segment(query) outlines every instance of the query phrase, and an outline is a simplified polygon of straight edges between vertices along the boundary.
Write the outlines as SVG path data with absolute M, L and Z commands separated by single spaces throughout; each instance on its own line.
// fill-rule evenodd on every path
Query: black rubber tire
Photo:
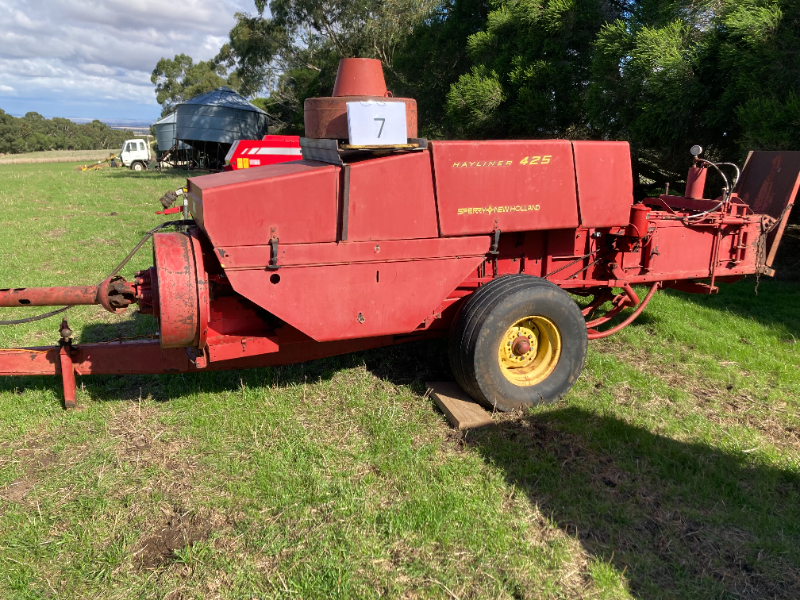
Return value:
M 140 161 L 135 161 L 137 162 L 132 163 L 131 168 L 132 170 L 137 171 L 143 171 L 145 167 L 144 166 Z
M 510 275 L 501 277 L 481 287 L 467 299 L 457 315 L 451 328 L 449 344 L 449 356 L 452 370 L 456 380 L 467 393 L 483 405 L 502 411 L 509 411 L 559 399 L 571 389 L 584 367 L 588 344 L 585 321 L 577 305 L 568 294 L 557 286 L 540 278 L 524 275 Z M 532 386 L 517 386 L 504 376 L 498 360 L 499 345 L 506 331 L 519 319 L 533 315 L 546 317 L 558 328 L 562 342 L 561 355 L 553 372 L 544 381 Z

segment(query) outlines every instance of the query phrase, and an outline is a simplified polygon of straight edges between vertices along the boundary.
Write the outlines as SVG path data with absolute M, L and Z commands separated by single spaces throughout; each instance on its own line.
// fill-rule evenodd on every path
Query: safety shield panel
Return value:
M 633 184 L 630 151 L 628 142 L 573 141 L 581 225 L 588 228 L 620 226 L 629 224 L 631 207 L 633 203 Z
M 297 244 L 336 241 L 338 215 L 339 167 L 312 161 L 296 161 L 191 178 L 188 182 L 189 208 L 197 223 L 206 231 L 214 246 L 268 244 L 273 239 L 279 240 L 280 244 Z
M 354 241 L 431 238 L 438 236 L 437 220 L 430 160 L 427 151 L 373 159 L 351 164 L 346 167 L 344 197 L 344 210 L 346 218 L 343 222 L 342 240 Z

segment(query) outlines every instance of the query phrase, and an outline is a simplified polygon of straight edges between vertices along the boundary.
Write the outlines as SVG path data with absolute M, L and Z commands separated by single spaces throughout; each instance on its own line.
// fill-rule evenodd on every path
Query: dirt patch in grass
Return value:
M 192 546 L 197 542 L 206 540 L 214 530 L 224 525 L 224 520 L 192 513 L 180 508 L 174 508 L 165 517 L 163 523 L 156 532 L 144 539 L 138 546 L 132 555 L 133 563 L 141 570 L 151 570 L 167 564 L 177 558 L 176 552 Z
M 189 499 L 193 488 L 192 482 L 197 470 L 197 465 L 193 455 L 183 452 L 193 444 L 190 439 L 178 435 L 176 431 L 165 425 L 157 418 L 162 415 L 156 406 L 140 402 L 129 402 L 118 409 L 107 425 L 108 434 L 115 442 L 114 449 L 118 462 L 133 465 L 133 470 L 125 480 L 134 483 L 142 473 L 152 471 L 155 467 L 159 472 L 156 476 L 148 476 L 144 488 L 138 489 L 136 482 L 129 486 L 122 486 L 116 491 L 119 496 L 127 495 L 132 492 L 143 493 L 156 490 L 178 500 Z
M 34 442 L 12 451 L 10 461 L 14 462 L 18 461 L 22 463 L 23 475 L 9 484 L 0 492 L 0 496 L 9 501 L 18 503 L 23 502 L 27 495 L 34 489 L 40 478 L 41 474 L 58 461 L 58 455 L 44 448 L 38 443 Z M 9 447 L 8 443 L 3 446 Z
M 7 486 L 2 495 L 5 499 L 14 502 L 21 502 L 34 487 L 36 483 L 36 479 L 18 479 Z

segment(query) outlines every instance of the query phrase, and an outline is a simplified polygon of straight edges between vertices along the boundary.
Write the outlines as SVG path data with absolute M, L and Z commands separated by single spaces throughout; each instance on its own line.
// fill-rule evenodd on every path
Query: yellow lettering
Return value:
M 538 164 L 541 157 L 539 156 L 532 156 L 529 165 L 534 165 Z
M 462 169 L 463 167 L 467 167 L 467 163 L 465 162 L 461 165 Z
M 541 164 L 549 164 L 550 160 L 552 157 L 552 155 L 547 155 L 542 157 Z
M 512 161 L 506 161 L 505 164 L 507 166 L 511 165 L 512 163 Z
M 528 164 L 528 156 L 525 156 L 520 162 L 519 164 L 524 165 Z
M 488 163 L 488 166 L 493 166 L 496 164 L 494 163 L 496 162 L 492 161 Z
M 457 162 L 453 164 L 453 167 L 457 167 L 455 168 L 459 167 L 459 163 Z

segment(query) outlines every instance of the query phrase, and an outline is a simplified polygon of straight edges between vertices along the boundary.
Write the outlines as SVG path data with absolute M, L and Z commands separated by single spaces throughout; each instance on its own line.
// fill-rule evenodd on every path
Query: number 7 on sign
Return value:
M 379 121 L 382 123 L 381 124 L 377 137 L 380 138 L 385 124 L 385 118 L 380 117 L 376 117 L 375 119 L 374 117 L 374 121 Z

